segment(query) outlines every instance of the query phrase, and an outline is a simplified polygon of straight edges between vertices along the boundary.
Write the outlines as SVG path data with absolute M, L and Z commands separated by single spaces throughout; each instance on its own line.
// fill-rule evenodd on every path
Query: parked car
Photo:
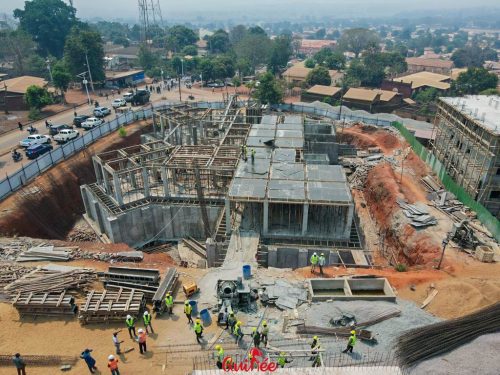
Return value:
M 56 135 L 52 138 L 58 143 L 64 143 L 72 139 L 76 139 L 79 135 L 78 131 L 71 129 L 65 129 L 63 130 L 62 130 Z
M 132 99 L 132 104 L 135 105 L 143 105 L 149 102 L 150 97 L 150 93 L 148 90 L 140 89 L 142 90 L 137 90 Z
M 104 107 L 98 107 L 94 109 L 93 113 L 95 117 L 101 118 L 106 116 L 110 114 L 111 112 L 112 111 L 108 108 Z
M 33 145 L 38 144 L 42 144 L 49 143 L 51 142 L 51 138 L 47 135 L 35 134 L 31 135 L 21 141 L 20 142 L 20 146 L 23 147 L 27 148 Z
M 91 117 L 86 120 L 86 121 L 82 123 L 82 128 L 89 130 L 97 126 L 102 124 L 105 121 L 103 120 L 95 117 Z
M 133 92 L 128 92 L 123 95 L 123 99 L 127 102 L 132 102 L 132 101 L 134 94 Z
M 57 134 L 61 131 L 65 129 L 73 129 L 73 126 L 64 124 L 59 124 L 61 125 L 51 125 L 49 129 L 49 135 L 53 135 L 53 136 Z
M 207 87 L 214 88 L 218 88 L 225 87 L 225 86 L 223 82 L 210 82 L 206 84 Z
M 127 101 L 126 103 L 125 99 L 120 98 L 118 99 L 113 100 L 112 105 L 113 108 L 117 108 L 128 105 L 127 104 Z
M 41 155 L 46 153 L 53 149 L 52 145 L 48 144 L 36 144 L 27 148 L 26 152 L 26 156 L 30 159 L 35 159 Z
M 85 115 L 79 115 L 73 118 L 73 124 L 77 127 L 81 127 L 81 124 L 89 118 L 91 116 Z

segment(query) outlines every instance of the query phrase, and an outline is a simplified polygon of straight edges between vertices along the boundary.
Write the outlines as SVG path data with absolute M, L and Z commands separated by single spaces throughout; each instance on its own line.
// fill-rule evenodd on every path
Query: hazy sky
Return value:
M 210 21 L 210 18 L 243 18 L 247 14 L 253 19 L 258 18 L 267 19 L 271 16 L 276 19 L 311 15 L 318 16 L 326 16 L 349 17 L 358 16 L 362 17 L 390 15 L 401 11 L 443 9 L 456 9 L 471 7 L 475 8 L 492 6 L 500 7 L 500 0 L 476 0 L 472 2 L 467 0 L 325 0 L 169 0 L 159 0 L 163 16 L 166 20 L 178 18 Z M 98 17 L 108 20 L 122 18 L 138 18 L 137 0 L 74 0 L 74 5 L 77 9 L 79 17 L 84 19 Z M 0 12 L 11 13 L 16 8 L 23 7 L 24 0 L 0 0 Z M 204 14 L 211 17 L 204 18 Z

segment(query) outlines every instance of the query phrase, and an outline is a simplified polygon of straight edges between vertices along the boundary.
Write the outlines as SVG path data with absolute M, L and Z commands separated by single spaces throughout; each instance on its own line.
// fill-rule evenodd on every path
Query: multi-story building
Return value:
M 477 201 L 484 205 L 495 217 L 500 218 L 500 100 L 498 96 L 490 96 L 482 95 L 457 98 L 440 98 L 434 128 L 435 138 L 432 142 L 433 153 L 445 168 L 447 173 Z

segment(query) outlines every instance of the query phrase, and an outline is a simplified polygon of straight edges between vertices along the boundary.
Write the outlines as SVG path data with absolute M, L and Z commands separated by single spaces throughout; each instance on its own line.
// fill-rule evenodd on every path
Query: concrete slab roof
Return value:
M 324 165 L 306 164 L 306 179 L 309 181 L 320 181 L 343 182 L 347 182 L 346 177 L 344 172 L 342 166 L 338 165 Z
M 275 130 L 273 129 L 253 128 L 252 128 L 249 133 L 249 137 L 260 137 L 260 138 L 264 137 L 268 138 L 267 137 L 271 138 L 275 136 Z
M 302 138 L 277 138 L 275 141 L 275 145 L 278 147 L 291 148 L 289 147 L 298 148 L 303 148 L 304 144 L 304 139 Z
M 350 203 L 352 202 L 352 197 L 350 192 L 346 183 L 340 182 L 306 181 L 307 189 L 307 197 L 308 201 L 313 202 L 327 202 Z
M 276 163 L 276 162 L 271 165 L 271 173 L 270 178 L 273 180 L 287 180 L 304 181 L 305 177 L 304 169 L 304 165 L 301 163 Z
M 235 173 L 235 178 L 240 178 L 267 179 L 269 176 L 269 172 L 271 163 L 270 159 L 256 158 L 253 164 L 249 159 L 246 163 L 241 159 Z
M 229 190 L 229 196 L 240 199 L 264 199 L 266 195 L 267 179 L 257 179 L 239 178 L 237 177 L 233 179 L 231 186 Z
M 277 201 L 296 201 L 303 202 L 306 197 L 305 190 L 304 181 L 277 180 L 270 180 L 268 184 L 268 191 L 267 195 L 270 201 L 274 200 Z
M 278 148 L 273 151 L 273 161 L 276 162 L 288 162 L 292 163 L 295 162 L 296 152 L 296 150 L 292 148 L 289 149 L 285 148 Z

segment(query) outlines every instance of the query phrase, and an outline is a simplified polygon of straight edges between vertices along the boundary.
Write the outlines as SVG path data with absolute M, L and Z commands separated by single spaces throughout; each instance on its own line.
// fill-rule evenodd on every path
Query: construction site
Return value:
M 121 374 L 221 374 L 225 372 L 358 374 L 498 374 L 497 354 L 500 343 L 500 250 L 497 237 L 479 219 L 477 214 L 446 189 L 439 176 L 421 159 L 396 127 L 373 126 L 299 110 L 286 111 L 229 95 L 222 102 L 154 105 L 151 116 L 126 126 L 127 136 L 112 133 L 81 152 L 55 166 L 0 203 L 0 317 L 0 374 L 12 374 L 12 355 L 19 352 L 24 359 L 28 374 L 87 373 L 87 366 L 80 354 L 90 348 L 99 373 L 106 373 L 108 355 L 117 353 Z M 143 312 L 151 312 L 153 331 L 147 335 L 147 352 L 140 354 L 135 333 L 129 336 L 126 320 L 133 316 L 136 329 L 144 329 Z M 196 324 L 190 323 L 184 311 L 188 305 Z M 122 347 L 118 354 L 113 339 L 115 332 Z M 201 337 L 197 337 L 198 323 L 204 328 Z M 173 297 L 171 306 L 165 301 L 169 294 Z

